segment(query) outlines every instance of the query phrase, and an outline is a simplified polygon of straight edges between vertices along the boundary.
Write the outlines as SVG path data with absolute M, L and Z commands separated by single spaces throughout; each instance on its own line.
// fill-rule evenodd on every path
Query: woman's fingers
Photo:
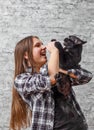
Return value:
M 55 46 L 55 42 L 53 41 L 54 42 L 49 42 L 46 46 L 47 49 L 50 53 L 54 51 L 54 50 L 58 50 L 57 49 Z

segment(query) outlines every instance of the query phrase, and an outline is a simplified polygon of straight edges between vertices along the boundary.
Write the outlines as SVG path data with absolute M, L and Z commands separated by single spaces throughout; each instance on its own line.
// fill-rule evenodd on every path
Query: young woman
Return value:
M 15 70 L 13 91 L 12 101 L 11 114 L 10 125 L 10 129 L 15 130 L 22 130 L 20 129 L 26 127 L 30 126 L 32 130 L 54 130 L 52 129 L 59 130 L 79 130 L 75 127 L 75 123 L 69 126 L 68 127 L 68 122 L 70 122 L 67 117 L 67 120 L 69 121 L 65 121 L 66 119 L 62 117 L 61 118 L 60 112 L 59 108 L 65 103 L 69 108 L 68 102 L 74 107 L 73 111 L 77 111 L 76 116 L 78 112 L 78 117 L 83 114 L 82 113 L 78 107 L 80 105 L 74 104 L 76 103 L 71 86 L 66 84 L 66 87 L 62 88 L 63 79 L 61 74 L 58 72 L 66 73 L 70 75 L 70 84 L 75 84 L 86 83 L 91 79 L 92 75 L 88 72 L 84 70 L 79 71 L 77 70 L 69 70 L 68 72 L 63 70 L 59 69 L 59 53 L 58 49 L 54 46 L 54 42 L 50 42 L 47 46 L 44 46 L 40 39 L 38 37 L 34 36 L 30 36 L 25 38 L 18 42 L 15 48 Z M 50 52 L 50 57 L 47 64 L 46 49 Z M 60 97 L 64 103 L 60 103 L 58 106 L 55 104 L 59 104 L 59 101 L 57 96 L 58 92 Z M 83 121 L 84 126 L 82 130 L 86 130 L 87 124 L 86 126 L 85 121 Z M 70 113 L 65 112 L 64 117 L 66 117 Z M 73 116 L 74 113 L 71 113 L 70 118 L 73 119 L 74 115 Z M 71 71 L 77 75 L 71 74 Z M 75 118 L 76 121 L 79 118 Z M 60 96 L 60 95 L 60 94 L 64 96 Z M 67 84 L 67 79 L 66 82 Z

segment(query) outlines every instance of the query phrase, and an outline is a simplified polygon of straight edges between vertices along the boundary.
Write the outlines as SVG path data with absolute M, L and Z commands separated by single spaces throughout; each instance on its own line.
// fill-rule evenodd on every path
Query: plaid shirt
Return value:
M 47 65 L 45 65 L 40 69 L 40 73 L 35 73 L 32 75 L 28 72 L 20 74 L 16 77 L 14 83 L 15 87 L 22 98 L 29 106 L 32 112 L 31 130 L 53 130 L 54 122 L 54 111 L 55 105 L 54 101 L 53 92 L 51 89 L 50 79 L 48 75 L 48 72 Z M 80 85 L 79 79 L 81 79 L 81 75 L 88 77 L 90 77 L 86 79 L 89 79 L 88 82 L 92 76 L 89 72 L 89 76 L 85 73 L 85 75 L 83 70 L 80 74 L 80 71 L 78 74 L 78 80 L 76 80 L 76 81 L 78 85 L 78 81 Z M 76 69 L 75 71 L 75 72 L 77 76 Z M 73 69 L 72 71 L 74 72 Z M 73 81 L 74 83 L 74 80 Z M 83 72 L 83 74 L 82 73 Z
M 91 80 L 93 76 L 92 73 L 82 68 L 78 68 L 80 69 L 72 69 L 68 70 L 68 73 L 72 73 L 77 76 L 77 79 L 71 78 L 70 77 L 71 82 L 71 86 L 82 85 L 87 83 Z

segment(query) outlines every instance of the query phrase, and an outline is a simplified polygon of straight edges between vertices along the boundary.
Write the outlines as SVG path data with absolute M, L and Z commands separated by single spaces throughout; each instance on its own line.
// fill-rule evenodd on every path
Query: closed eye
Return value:
M 39 42 L 37 42 L 34 47 L 40 47 L 44 44 L 43 43 Z

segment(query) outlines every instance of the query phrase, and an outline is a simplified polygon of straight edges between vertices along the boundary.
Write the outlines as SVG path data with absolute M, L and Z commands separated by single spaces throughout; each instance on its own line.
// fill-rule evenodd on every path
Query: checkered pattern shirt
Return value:
M 68 70 L 68 74 L 71 73 L 73 73 L 76 77 L 77 75 L 77 79 L 71 78 L 70 77 L 71 82 L 71 86 L 82 85 L 87 83 L 91 80 L 93 76 L 92 73 L 82 68 L 78 68 L 80 69 L 70 69 Z
M 47 65 L 45 65 L 40 69 L 40 73 L 35 73 L 32 75 L 31 76 L 30 72 L 26 72 L 18 75 L 15 79 L 14 83 L 14 87 L 15 87 L 22 98 L 29 106 L 32 112 L 32 113 L 31 130 L 53 130 L 54 122 L 54 109 L 55 105 L 54 101 L 53 92 L 51 89 L 50 79 L 48 75 L 48 72 Z M 81 80 L 81 73 L 79 73 L 78 76 Z M 83 74 L 84 76 L 84 71 Z M 87 75 L 86 77 L 88 77 Z M 85 74 L 86 76 L 86 73 Z M 79 78 L 78 79 L 79 81 Z M 80 85 L 80 82 L 79 83 Z

